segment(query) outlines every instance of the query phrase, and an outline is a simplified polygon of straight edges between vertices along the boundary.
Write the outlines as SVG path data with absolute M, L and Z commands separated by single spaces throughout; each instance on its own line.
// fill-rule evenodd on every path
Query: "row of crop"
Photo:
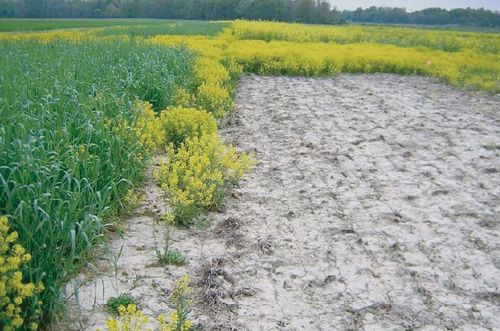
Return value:
M 479 54 L 471 50 L 467 50 L 451 53 L 440 51 L 403 48 L 388 45 L 372 44 L 360 44 L 342 45 L 319 43 L 298 43 L 278 41 L 267 42 L 255 40 L 233 41 L 226 49 L 226 55 L 237 63 L 243 65 L 244 71 L 264 75 L 297 75 L 302 76 L 335 75 L 341 73 L 391 73 L 407 75 L 419 75 L 435 77 L 449 84 L 496 93 L 500 92 L 500 59 L 498 55 L 488 54 Z

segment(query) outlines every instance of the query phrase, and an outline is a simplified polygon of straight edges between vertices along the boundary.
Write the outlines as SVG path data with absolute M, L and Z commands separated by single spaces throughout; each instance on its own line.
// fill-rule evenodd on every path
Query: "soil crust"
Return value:
M 147 201 L 126 221 L 124 238 L 111 243 L 110 258 L 99 268 L 100 274 L 85 272 L 67 288 L 79 287 L 79 305 L 72 304 L 72 329 L 95 330 L 107 317 L 102 305 L 111 297 L 127 291 L 137 298 L 144 312 L 153 316 L 169 312 L 168 294 L 175 278 L 186 273 L 192 276 L 197 291 L 197 302 L 192 313 L 195 323 L 206 329 L 243 330 L 490 330 L 500 326 L 500 245 L 499 232 L 500 190 L 500 100 L 498 96 L 476 95 L 447 86 L 426 78 L 378 74 L 374 75 L 343 75 L 333 78 L 244 77 L 239 84 L 235 112 L 221 135 L 241 149 L 254 152 L 258 164 L 229 199 L 224 212 L 210 214 L 209 228 L 174 229 L 171 233 L 174 247 L 187 256 L 187 265 L 179 267 L 157 265 L 154 247 L 154 219 L 168 208 L 161 191 L 150 182 L 146 187 Z

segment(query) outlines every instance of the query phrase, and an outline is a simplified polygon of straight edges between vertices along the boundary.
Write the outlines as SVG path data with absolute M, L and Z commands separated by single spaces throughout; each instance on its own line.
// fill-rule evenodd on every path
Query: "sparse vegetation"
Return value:
M 191 282 L 188 276 L 184 275 L 174 283 L 170 300 L 174 308 L 168 320 L 164 314 L 157 317 L 158 327 L 154 330 L 159 331 L 187 331 L 192 330 L 192 323 L 189 317 L 191 311 L 193 291 L 191 287 Z M 142 331 L 150 319 L 148 316 L 144 315 L 140 309 L 134 304 L 120 305 L 117 310 L 119 314 L 118 318 L 112 318 L 106 321 L 107 331 Z
M 193 303 L 193 290 L 191 286 L 191 279 L 187 275 L 183 275 L 180 279 L 175 282 L 170 299 L 172 303 L 174 310 L 171 315 L 169 324 L 171 325 L 172 330 L 179 331 L 187 331 L 192 329 L 192 323 L 189 318 L 189 317 Z
M 184 265 L 186 261 L 186 257 L 182 255 L 182 253 L 172 247 L 172 242 L 170 236 L 170 228 L 174 221 L 174 214 L 168 214 L 162 217 L 162 225 L 165 229 L 163 235 L 163 245 L 159 246 L 157 242 L 155 242 L 155 251 L 160 264 L 165 265 L 173 265 L 177 266 Z

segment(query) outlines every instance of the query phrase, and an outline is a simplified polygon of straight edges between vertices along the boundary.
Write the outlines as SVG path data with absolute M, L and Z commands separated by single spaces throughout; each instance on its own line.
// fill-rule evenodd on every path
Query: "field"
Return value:
M 48 328 L 95 329 L 114 314 L 103 308 L 110 298 L 132 293 L 134 303 L 152 318 L 147 323 L 165 330 L 191 329 L 194 322 L 208 327 L 303 328 L 310 324 L 320 329 L 332 324 L 346 329 L 358 323 L 377 326 L 406 324 L 451 329 L 459 324 L 487 328 L 497 323 L 498 309 L 492 304 L 497 298 L 493 248 L 498 239 L 494 205 L 498 203 L 498 115 L 500 84 L 500 34 L 381 26 L 316 26 L 250 21 L 216 22 L 141 20 L 114 20 L 0 20 L 0 80 L 0 242 L 0 325 L 4 330 Z M 109 322 L 109 330 L 130 318 L 141 321 L 145 318 L 131 306 Z M 303 76 L 319 78 L 244 78 L 238 90 L 237 83 L 244 74 L 270 76 Z M 482 318 L 460 316 L 463 306 L 481 310 Z M 420 190 L 421 170 L 433 177 L 426 191 Z M 453 244 L 461 262 L 457 262 L 443 244 Z M 427 274 L 433 273 L 447 288 L 436 287 Z M 412 257 L 422 263 L 410 271 L 406 269 Z M 342 314 L 332 313 L 330 301 L 334 300 Z M 453 273 L 473 267 L 474 275 Z M 378 294 L 392 291 L 399 301 Z M 423 240 L 440 240 L 433 245 L 416 244 Z M 228 312 L 234 309 L 240 315 L 234 322 Z M 427 138 L 431 148 L 414 144 Z M 152 319 L 165 312 L 173 313 L 169 318 Z M 443 304 L 458 296 L 461 304 Z M 304 308 L 294 312 L 285 302 Z M 471 252 L 479 261 L 464 261 Z M 483 197 L 474 199 L 479 184 Z M 386 109 L 383 116 L 377 115 L 376 109 Z M 348 259 L 358 260 L 355 270 Z M 436 220 L 431 226 L 422 220 Z M 257 276 L 261 284 L 253 288 Z
M 0 32 L 24 32 L 44 30 L 59 29 L 97 28 L 100 27 L 114 27 L 118 26 L 122 28 L 137 29 L 143 29 L 145 26 L 155 31 L 154 28 L 161 28 L 165 30 L 155 30 L 159 33 L 172 34 L 214 34 L 221 30 L 216 27 L 222 25 L 228 25 L 224 23 L 210 24 L 199 21 L 190 21 L 143 19 L 47 19 L 0 19 Z

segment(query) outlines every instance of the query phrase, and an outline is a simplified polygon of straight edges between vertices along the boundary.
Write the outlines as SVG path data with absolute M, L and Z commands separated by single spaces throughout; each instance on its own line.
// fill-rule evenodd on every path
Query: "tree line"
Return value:
M 353 11 L 343 11 L 343 18 L 349 21 L 356 22 L 379 23 L 414 24 L 437 25 L 466 25 L 488 27 L 500 27 L 500 13 L 489 10 L 482 9 L 461 8 L 448 10 L 439 8 L 429 8 L 413 12 L 408 12 L 402 8 L 373 7 L 373 6 L 365 9 L 359 8 Z
M 238 19 L 237 18 L 303 22 L 308 23 L 337 24 L 341 23 L 341 13 L 333 8 L 328 2 L 316 0 L 0 0 L 0 17 L 54 18 L 152 18 L 175 19 L 220 20 Z
M 339 24 L 347 22 L 384 23 L 409 24 L 452 24 L 500 27 L 500 13 L 483 9 L 455 9 L 449 10 L 437 8 L 430 8 L 413 12 L 408 12 L 403 8 L 373 7 L 341 12 L 324 0 L 0 0 L 0 17 L 53 18 L 153 18 L 176 19 L 219 20 L 242 18 L 323 24 Z

